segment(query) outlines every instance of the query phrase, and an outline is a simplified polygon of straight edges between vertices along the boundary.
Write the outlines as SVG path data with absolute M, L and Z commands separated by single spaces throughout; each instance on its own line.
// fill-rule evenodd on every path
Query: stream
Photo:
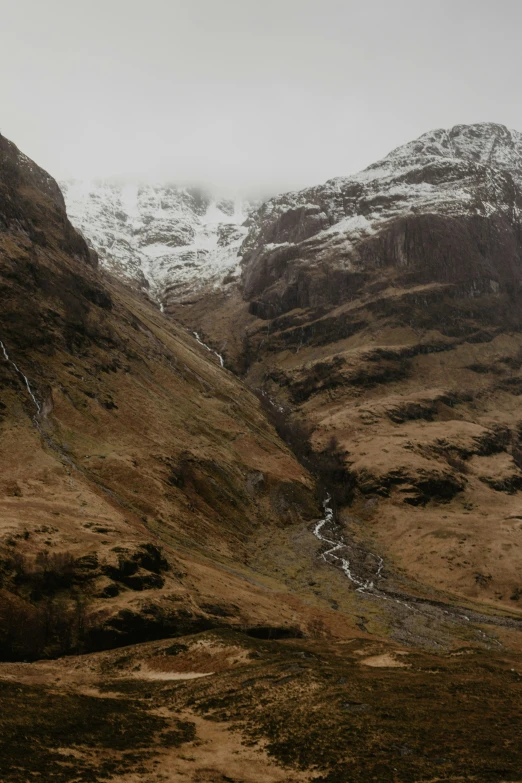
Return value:
M 219 360 L 221 367 L 224 368 L 224 361 L 223 356 L 216 351 L 211 348 L 203 342 L 200 338 L 198 333 L 194 330 L 193 334 L 199 344 L 215 355 L 216 355 Z
M 39 415 L 41 411 L 41 406 L 32 390 L 28 379 L 18 366 L 9 356 L 6 349 L 4 344 L 0 339 L 0 347 L 2 350 L 5 360 L 13 366 L 16 372 L 23 380 L 27 390 L 32 399 L 37 411 L 37 415 Z
M 353 547 L 345 543 L 342 535 L 335 521 L 334 512 L 331 506 L 331 498 L 329 494 L 323 503 L 325 517 L 317 523 L 314 529 L 314 534 L 318 540 L 331 546 L 321 556 L 325 562 L 337 561 L 345 574 L 352 583 L 356 585 L 356 592 L 367 592 L 375 590 L 375 582 L 380 581 L 384 562 L 383 558 L 369 551 L 367 555 L 375 561 L 375 570 L 371 577 L 366 579 L 355 574 L 350 560 L 336 553 L 353 549 Z M 334 536 L 338 539 L 335 541 L 322 534 L 323 528 L 331 528 L 330 536 Z
M 358 544 L 346 541 L 336 520 L 330 494 L 323 501 L 324 517 L 314 525 L 313 532 L 316 538 L 327 547 L 320 555 L 324 562 L 341 569 L 358 593 L 397 605 L 408 610 L 407 615 L 395 618 L 394 626 L 401 627 L 406 636 L 418 636 L 420 629 L 411 627 L 412 620 L 403 619 L 413 615 L 417 617 L 416 626 L 421 622 L 430 626 L 436 618 L 461 625 L 479 623 L 520 628 L 521 623 L 507 618 L 490 616 L 475 610 L 467 610 L 467 615 L 460 609 L 442 601 L 405 594 L 401 591 L 386 589 L 380 584 L 387 578 L 383 575 L 384 563 L 383 558 Z M 501 647 L 500 642 L 474 626 L 474 630 L 484 643 Z M 433 639 L 433 635 L 431 631 L 432 644 L 443 646 Z

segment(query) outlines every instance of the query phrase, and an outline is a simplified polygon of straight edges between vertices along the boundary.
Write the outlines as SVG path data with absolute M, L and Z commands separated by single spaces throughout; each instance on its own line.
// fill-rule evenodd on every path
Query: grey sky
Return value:
M 25 0 L 2 0 L 0 14 L 0 130 L 57 178 L 131 175 L 204 182 L 231 187 L 278 189 L 299 187 L 358 170 L 426 130 L 465 122 L 496 121 L 522 131 L 522 104 L 520 100 L 522 4 L 514 0 L 357 0 Z

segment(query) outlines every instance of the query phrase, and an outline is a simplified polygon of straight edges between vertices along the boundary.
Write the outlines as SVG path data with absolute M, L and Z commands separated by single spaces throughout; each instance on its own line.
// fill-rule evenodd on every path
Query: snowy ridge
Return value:
M 130 183 L 124 184 L 107 181 L 92 182 L 71 181 L 61 183 L 69 217 L 98 253 L 103 265 L 149 289 L 150 294 L 161 303 L 167 290 L 174 300 L 178 290 L 180 299 L 204 286 L 219 286 L 225 277 L 238 275 L 238 252 L 247 231 L 243 224 L 248 215 L 249 206 L 241 200 L 213 199 L 196 189 L 182 188 L 174 186 Z
M 522 206 L 522 134 L 491 122 L 431 131 L 391 152 L 387 157 L 352 176 L 335 178 L 319 186 L 274 197 L 258 207 L 236 200 L 215 199 L 195 189 L 159 184 L 126 184 L 111 182 L 62 182 L 69 218 L 97 251 L 103 265 L 146 288 L 161 305 L 189 299 L 197 292 L 219 289 L 239 279 L 241 272 L 247 288 L 252 258 L 290 251 L 298 245 L 300 259 L 321 262 L 324 258 L 346 269 L 357 259 L 357 246 L 379 232 L 395 219 L 412 214 L 435 214 L 453 216 L 491 216 L 497 214 L 519 225 Z
M 482 123 L 475 125 L 458 125 L 449 130 L 434 130 L 393 151 L 383 159 L 355 175 L 331 179 L 323 185 L 281 195 L 266 202 L 252 216 L 253 226 L 243 247 L 244 254 L 267 247 L 267 238 L 273 248 L 289 242 L 299 243 L 306 252 L 307 245 L 313 244 L 315 258 L 321 259 L 321 245 L 350 252 L 360 241 L 377 232 L 392 220 L 409 214 L 480 215 L 488 217 L 497 213 L 519 223 L 522 204 L 522 134 L 493 123 Z M 287 229 L 290 213 L 295 213 L 293 232 Z

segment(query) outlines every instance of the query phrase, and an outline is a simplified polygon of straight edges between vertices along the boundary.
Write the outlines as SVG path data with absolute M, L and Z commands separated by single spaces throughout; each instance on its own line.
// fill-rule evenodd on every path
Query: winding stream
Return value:
M 484 623 L 496 625 L 512 625 L 511 621 L 496 617 L 490 617 L 474 610 L 469 610 L 467 615 L 460 609 L 440 601 L 416 596 L 399 594 L 380 588 L 379 583 L 386 578 L 383 574 L 384 562 L 382 557 L 353 542 L 347 542 L 335 518 L 335 514 L 331 504 L 331 496 L 327 495 L 323 503 L 324 517 L 315 524 L 313 531 L 316 538 L 327 547 L 320 555 L 325 562 L 341 569 L 348 579 L 354 584 L 356 592 L 398 605 L 429 622 L 442 615 L 450 621 L 456 623 Z M 475 631 L 487 644 L 502 646 L 498 640 L 475 627 Z
M 375 582 L 382 578 L 381 574 L 384 564 L 383 558 L 371 552 L 366 553 L 369 557 L 375 560 L 375 571 L 370 578 L 359 577 L 354 571 L 351 561 L 337 553 L 354 548 L 346 544 L 335 522 L 334 514 L 331 504 L 331 498 L 329 494 L 323 503 L 325 517 L 317 523 L 314 529 L 314 534 L 318 540 L 331 546 L 321 556 L 325 562 L 337 561 L 350 581 L 356 585 L 356 592 L 369 592 L 375 590 Z M 331 528 L 331 535 L 336 537 L 337 541 L 322 534 L 323 528 Z

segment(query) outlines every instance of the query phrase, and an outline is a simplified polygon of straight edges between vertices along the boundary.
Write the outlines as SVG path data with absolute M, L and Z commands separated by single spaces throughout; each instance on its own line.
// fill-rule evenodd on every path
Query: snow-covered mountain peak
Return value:
M 438 129 L 426 133 L 417 139 L 402 146 L 391 152 L 385 159 L 392 161 L 410 161 L 418 157 L 442 157 L 469 161 L 498 168 L 520 170 L 522 163 L 522 134 L 497 123 L 478 123 L 471 125 L 457 125 L 449 129 Z
M 522 134 L 495 123 L 480 123 L 430 131 L 398 148 L 357 174 L 331 179 L 325 184 L 276 196 L 260 205 L 211 196 L 198 189 L 166 184 L 99 182 L 62 182 L 67 209 L 72 222 L 82 231 L 107 267 L 149 289 L 152 296 L 162 303 L 188 301 L 199 291 L 222 288 L 240 278 L 249 278 L 252 255 L 289 255 L 298 245 L 300 257 L 335 258 L 340 265 L 350 264 L 360 243 L 386 229 L 392 220 L 414 214 L 435 214 L 447 216 L 497 216 L 519 223 L 522 206 Z
M 520 208 L 514 190 L 522 191 L 522 134 L 495 123 L 480 123 L 473 125 L 458 125 L 448 130 L 440 129 L 429 132 L 389 153 L 386 157 L 354 175 L 334 178 L 322 185 L 275 197 L 263 204 L 254 217 L 254 229 L 250 231 L 244 250 L 249 251 L 261 241 L 266 245 L 266 240 L 276 244 L 305 239 L 335 227 L 335 231 L 346 230 L 349 235 L 351 226 L 359 228 L 361 218 L 365 219 L 369 233 L 373 233 L 390 220 L 411 213 L 440 213 L 448 215 L 491 214 L 496 211 L 510 216 Z M 295 221 L 289 219 L 289 213 L 299 209 L 303 216 L 296 236 Z
M 102 264 L 150 289 L 150 294 L 160 301 L 167 289 L 174 298 L 178 286 L 183 296 L 204 285 L 217 285 L 227 277 L 232 278 L 237 271 L 239 248 L 247 232 L 243 224 L 249 213 L 249 205 L 240 199 L 234 200 L 212 196 L 198 189 L 167 184 L 123 183 L 108 181 L 83 182 L 74 180 L 61 183 L 71 221 L 79 228 L 99 254 Z

